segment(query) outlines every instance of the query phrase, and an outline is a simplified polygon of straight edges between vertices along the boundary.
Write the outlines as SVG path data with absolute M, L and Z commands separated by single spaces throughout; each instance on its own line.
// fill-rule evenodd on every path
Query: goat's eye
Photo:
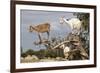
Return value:
M 69 19 L 65 19 L 68 21 L 69 21 Z

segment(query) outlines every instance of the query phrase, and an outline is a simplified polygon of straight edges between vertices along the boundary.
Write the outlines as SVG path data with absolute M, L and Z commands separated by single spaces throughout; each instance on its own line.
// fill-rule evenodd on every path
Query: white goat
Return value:
M 75 33 L 79 34 L 80 32 L 81 27 L 82 23 L 82 21 L 81 21 L 77 18 L 72 18 L 67 20 L 66 18 L 62 17 L 60 19 L 60 24 L 63 24 L 65 22 L 69 27 L 70 25 L 70 27 L 73 32 L 71 33 Z

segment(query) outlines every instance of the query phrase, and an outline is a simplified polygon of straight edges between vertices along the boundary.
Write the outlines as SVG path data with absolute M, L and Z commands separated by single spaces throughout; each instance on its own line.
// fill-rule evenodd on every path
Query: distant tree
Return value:
M 56 52 L 55 54 L 54 50 L 50 49 L 47 49 L 45 52 L 45 57 L 50 57 L 55 58 L 56 56 Z
M 21 57 L 25 57 L 24 58 L 28 55 L 25 53 L 21 53 Z
M 42 59 L 45 58 L 45 49 L 41 49 L 37 51 L 34 51 L 34 56 L 35 54 L 38 58 Z
M 34 53 L 35 52 L 31 49 L 30 49 L 26 51 L 26 54 L 29 55 L 33 55 Z

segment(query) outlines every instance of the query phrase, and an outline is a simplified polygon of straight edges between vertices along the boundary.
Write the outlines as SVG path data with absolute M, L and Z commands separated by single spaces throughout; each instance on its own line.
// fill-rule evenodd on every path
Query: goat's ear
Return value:
M 59 18 L 60 24 L 63 24 L 63 18 L 61 18 L 63 17 Z
M 32 32 L 32 28 L 31 24 L 28 28 L 28 31 L 31 32 Z

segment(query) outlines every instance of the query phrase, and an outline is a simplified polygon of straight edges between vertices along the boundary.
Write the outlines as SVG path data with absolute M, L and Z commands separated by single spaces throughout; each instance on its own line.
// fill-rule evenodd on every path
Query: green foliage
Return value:
M 39 58 L 42 59 L 47 57 L 56 58 L 57 56 L 62 57 L 63 57 L 63 51 L 62 51 L 59 49 L 53 49 L 55 50 L 49 49 L 40 49 L 39 51 L 35 51 L 31 49 L 28 50 L 24 53 L 21 54 L 21 57 L 26 57 L 28 55 L 35 55 Z
M 53 50 L 49 49 L 45 51 L 46 58 L 47 57 L 56 57 L 56 55 Z
M 26 54 L 29 55 L 33 55 L 34 53 L 35 52 L 31 49 L 30 48 L 27 52 L 26 50 Z
M 25 53 L 23 53 L 22 52 L 21 57 L 25 57 L 24 58 L 28 55 Z

